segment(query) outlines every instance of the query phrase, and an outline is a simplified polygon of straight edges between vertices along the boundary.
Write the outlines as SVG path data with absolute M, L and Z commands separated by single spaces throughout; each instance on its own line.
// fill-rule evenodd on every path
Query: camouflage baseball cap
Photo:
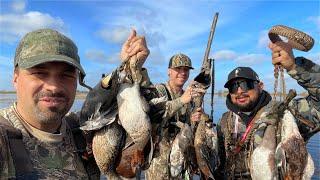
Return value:
M 85 73 L 80 63 L 80 59 L 78 55 L 78 51 L 77 47 L 72 40 L 57 31 L 50 29 L 40 29 L 28 33 L 23 37 L 16 50 L 14 61 L 14 66 L 24 69 L 27 69 L 43 63 L 50 62 L 64 62 L 73 66 L 80 71 L 80 77 L 79 81 L 82 86 L 83 84 L 83 79 L 86 74 Z
M 181 53 L 180 53 L 178 54 L 177 54 L 171 57 L 170 59 L 168 68 L 184 67 L 188 67 L 190 69 L 195 69 L 192 66 L 191 59 L 187 56 Z

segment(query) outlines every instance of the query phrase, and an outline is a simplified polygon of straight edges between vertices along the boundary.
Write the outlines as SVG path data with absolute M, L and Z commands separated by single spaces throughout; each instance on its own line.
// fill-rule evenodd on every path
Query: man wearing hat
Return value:
M 17 96 L 17 101 L 12 106 L 0 110 L 0 179 L 100 179 L 100 173 L 94 161 L 93 157 L 87 155 L 85 141 L 81 132 L 78 128 L 79 124 L 79 118 L 77 114 L 73 113 L 68 113 L 74 101 L 77 87 L 77 80 L 83 87 L 89 87 L 84 82 L 85 73 L 80 63 L 77 47 L 72 40 L 57 31 L 50 29 L 41 29 L 29 33 L 24 36 L 17 47 L 14 62 L 13 84 L 16 90 Z M 144 62 L 149 53 L 144 38 L 136 36 L 134 32 L 128 41 L 126 41 L 121 52 L 121 57 L 127 58 L 136 54 L 141 61 Z M 114 87 L 102 82 L 99 82 L 101 88 L 111 95 Z M 115 78 L 107 81 L 113 82 L 118 80 Z M 137 47 L 130 50 L 130 46 Z M 132 38 L 136 41 L 131 42 Z
M 168 72 L 169 80 L 165 83 L 155 85 L 161 97 L 166 97 L 167 101 L 165 105 L 165 111 L 162 117 L 162 121 L 159 126 L 153 128 L 154 133 L 153 137 L 157 137 L 156 140 L 156 149 L 154 157 L 150 166 L 146 173 L 147 179 L 170 179 L 169 164 L 169 155 L 172 143 L 177 134 L 179 133 L 180 129 L 174 125 L 169 123 L 179 121 L 190 124 L 190 120 L 195 121 L 199 120 L 201 115 L 201 108 L 197 109 L 196 112 L 191 114 L 191 104 L 192 98 L 201 94 L 205 92 L 205 90 L 201 88 L 193 88 L 191 83 L 184 92 L 183 88 L 184 84 L 185 84 L 189 77 L 190 69 L 193 69 L 191 59 L 184 54 L 181 53 L 174 55 L 170 58 L 168 68 Z
M 227 150 L 234 148 L 241 137 L 244 133 L 251 120 L 256 116 L 261 116 L 262 110 L 272 99 L 269 93 L 263 90 L 263 84 L 260 80 L 256 72 L 249 67 L 237 67 L 229 73 L 227 82 L 225 83 L 224 87 L 228 88 L 229 93 L 226 99 L 226 103 L 227 107 L 230 111 L 223 114 L 223 115 L 217 127 L 217 131 L 219 140 L 219 154 L 221 161 L 219 172 L 225 174 L 219 176 L 225 176 L 232 179 L 242 178 L 247 179 L 251 177 L 247 165 L 247 151 L 241 151 L 234 155 L 233 153 Z M 229 128 L 235 126 L 235 123 L 238 128 Z
M 217 126 L 218 139 L 219 149 L 220 165 L 215 173 L 216 179 L 251 179 L 253 170 L 252 168 L 256 168 L 262 170 L 257 174 L 269 174 L 265 172 L 270 172 L 269 176 L 260 176 L 260 178 L 272 179 L 278 177 L 274 164 L 270 163 L 275 161 L 274 153 L 270 155 L 270 161 L 264 163 L 264 167 L 250 167 L 252 164 L 251 157 L 253 152 L 257 147 L 266 146 L 265 149 L 270 148 L 276 138 L 274 132 L 274 138 L 264 138 L 268 128 L 272 125 L 272 121 L 268 115 L 266 118 L 266 113 L 271 111 L 271 95 L 263 89 L 263 84 L 260 80 L 256 72 L 249 67 L 237 67 L 229 73 L 227 82 L 223 86 L 229 90 L 226 100 L 226 105 L 229 111 L 223 114 Z M 309 95 L 307 98 L 303 98 L 293 99 L 289 105 L 290 112 L 285 113 L 293 113 L 294 117 L 299 129 L 303 141 L 307 142 L 310 137 L 319 131 L 320 124 L 319 119 L 319 104 L 320 100 L 319 93 L 319 75 L 319 66 L 311 61 L 301 57 L 294 58 L 291 45 L 281 42 L 281 44 L 269 44 L 273 54 L 277 54 L 280 50 L 283 55 L 280 60 L 278 56 L 273 55 L 273 63 L 282 65 L 292 77 L 298 81 L 300 85 L 308 91 Z M 304 161 L 307 155 L 299 155 L 295 156 L 296 160 L 300 157 Z M 305 167 L 305 163 L 298 163 L 301 167 L 297 168 L 303 171 Z M 308 66 L 313 68 L 314 72 L 308 71 Z M 260 162 L 264 156 L 260 154 L 258 158 Z M 284 169 L 289 169 L 287 165 Z M 288 160 L 287 164 L 292 163 Z M 275 151 L 275 147 L 274 149 L 270 151 Z M 307 173 L 306 171 L 301 173 Z

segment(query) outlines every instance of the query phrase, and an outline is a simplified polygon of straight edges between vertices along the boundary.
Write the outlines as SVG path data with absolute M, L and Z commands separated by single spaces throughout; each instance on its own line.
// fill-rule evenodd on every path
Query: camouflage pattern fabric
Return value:
M 226 163 L 220 167 L 216 173 L 217 177 L 221 178 L 226 175 L 228 179 L 231 178 L 232 169 L 234 169 L 234 174 L 238 175 L 238 179 L 242 173 L 244 179 L 249 171 L 248 164 L 249 159 L 248 158 L 251 152 L 261 143 L 264 133 L 268 124 L 264 123 L 260 124 L 251 137 L 250 144 L 246 145 L 234 158 L 228 158 L 228 151 L 234 147 L 244 132 L 245 132 L 246 126 L 245 122 L 240 119 L 242 118 L 231 111 L 224 113 L 217 126 L 218 139 L 219 143 L 219 154 L 221 161 Z M 300 85 L 308 91 L 309 96 L 305 98 L 298 98 L 291 101 L 289 108 L 296 118 L 300 133 L 304 138 L 306 142 L 309 138 L 320 130 L 320 91 L 319 87 L 320 83 L 320 66 L 307 59 L 299 57 L 301 58 L 296 58 L 297 67 L 287 73 L 292 77 L 297 80 Z M 267 113 L 262 113 L 257 122 L 267 122 L 265 115 Z M 236 118 L 238 118 L 238 129 L 237 134 L 234 134 L 234 123 Z M 309 122 L 313 127 L 308 126 L 299 119 L 302 119 Z M 268 112 L 270 106 L 270 102 L 263 111 Z M 228 136 L 234 139 L 234 141 L 228 140 Z M 250 179 L 250 175 L 246 178 Z
M 160 141 L 155 150 L 153 159 L 152 159 L 150 167 L 147 169 L 146 174 L 147 179 L 154 180 L 170 179 L 169 162 L 169 156 L 171 148 L 171 144 L 174 139 L 174 137 L 178 134 L 179 130 L 178 128 L 174 128 L 174 130 L 171 130 L 172 127 L 168 126 L 169 122 L 176 122 L 178 121 L 190 123 L 191 105 L 186 103 L 184 106 L 180 99 L 181 94 L 176 94 L 171 91 L 168 83 L 164 84 L 160 84 L 156 85 L 157 90 L 161 98 L 162 97 L 166 97 L 168 100 L 165 105 L 165 111 L 162 117 L 162 121 L 161 125 L 153 124 L 153 131 L 159 133 L 156 135 L 160 135 Z
M 16 110 L 15 104 L 10 107 L 2 110 L 0 112 L 2 116 L 11 122 L 14 127 L 20 130 L 23 136 L 23 142 L 27 151 L 30 156 L 31 161 L 34 169 L 39 180 L 40 179 L 88 179 L 88 176 L 80 158 L 75 151 L 76 149 L 75 145 L 70 128 L 64 123 L 65 128 L 61 127 L 62 132 L 64 128 L 66 133 L 62 133 L 61 141 L 52 142 L 48 141 L 42 141 L 32 136 L 23 123 L 22 123 Z M 5 159 L 9 159 L 9 161 L 5 161 L 0 164 L 1 170 L 0 179 L 14 178 L 15 174 L 15 170 L 10 157 L 4 157 Z M 9 142 L 2 138 L 0 140 L 0 144 L 7 145 L 0 148 L 10 147 L 5 143 Z M 1 154 L 1 156 L 8 156 L 8 154 Z
M 16 50 L 14 61 L 14 67 L 18 67 L 23 69 L 27 69 L 43 63 L 50 62 L 64 62 L 73 66 L 80 71 L 79 84 L 87 88 L 92 89 L 84 83 L 84 78 L 86 74 L 80 63 L 80 59 L 78 55 L 78 49 L 72 40 L 55 30 L 51 29 L 40 29 L 28 33 L 23 37 L 18 46 Z
M 78 55 L 78 50 L 76 46 L 71 39 L 63 35 L 57 31 L 50 29 L 41 29 L 26 34 L 21 41 L 18 46 L 16 52 L 14 60 L 14 66 L 25 69 L 30 68 L 36 65 L 47 62 L 58 61 L 66 62 L 76 67 L 81 73 L 81 74 L 86 75 L 80 63 L 80 59 Z
M 291 101 L 290 108 L 291 111 L 297 119 L 299 130 L 302 136 L 304 137 L 305 141 L 308 141 L 311 136 L 320 131 L 320 66 L 305 58 L 301 57 L 296 57 L 296 68 L 288 72 L 289 75 L 297 81 L 299 85 L 306 89 L 309 95 L 305 98 L 301 98 L 295 99 Z M 307 126 L 301 121 L 302 119 L 307 121 L 312 124 L 314 124 L 312 128 Z
M 195 69 L 192 66 L 192 64 L 191 59 L 187 56 L 181 53 L 177 54 L 171 57 L 169 62 L 169 66 L 167 67 L 171 68 L 182 67 L 187 67 L 191 69 Z
M 156 85 L 157 90 L 159 93 L 160 97 L 165 97 L 170 101 L 166 102 L 165 108 L 165 112 L 162 119 L 167 120 L 173 117 L 177 120 L 184 122 L 188 122 L 189 120 L 189 116 L 191 112 L 191 105 L 189 104 L 183 105 L 180 98 L 183 92 L 180 94 L 176 94 L 171 91 L 168 83 L 164 84 L 160 84 Z M 169 96 L 173 100 L 170 100 Z
M 221 159 L 221 167 L 219 167 L 218 173 L 221 176 L 227 176 L 229 180 L 233 173 L 234 174 L 242 177 L 243 178 L 247 179 L 249 174 L 249 165 L 248 167 L 250 161 L 249 156 L 250 151 L 261 144 L 263 137 L 264 132 L 269 124 L 263 123 L 259 124 L 258 128 L 254 130 L 254 132 L 249 141 L 253 144 L 245 144 L 241 151 L 233 156 L 229 152 L 234 150 L 241 138 L 244 133 L 245 133 L 246 129 L 246 124 L 240 117 L 240 116 L 233 112 L 229 111 L 229 112 L 224 113 L 217 126 L 218 139 L 219 147 L 219 156 Z M 256 117 L 256 121 L 257 123 L 261 122 L 265 122 L 266 117 L 265 116 L 269 108 L 265 108 L 261 114 L 260 112 L 260 117 Z M 237 118 L 238 124 L 238 129 L 235 134 L 235 129 L 234 125 Z M 267 106 L 271 106 L 270 102 Z M 222 174 L 227 173 L 224 175 Z

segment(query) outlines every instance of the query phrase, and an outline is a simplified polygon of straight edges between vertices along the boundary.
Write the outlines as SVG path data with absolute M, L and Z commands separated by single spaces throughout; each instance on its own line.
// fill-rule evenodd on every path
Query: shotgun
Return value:
M 218 13 L 215 13 L 215 15 L 213 19 L 210 31 L 209 39 L 208 40 L 206 49 L 205 53 L 200 72 L 194 79 L 197 83 L 195 83 L 195 86 L 202 86 L 206 89 L 207 89 L 211 86 L 209 85 L 212 84 L 211 101 L 213 101 L 214 91 L 214 79 L 213 81 L 214 73 L 214 66 L 212 66 L 214 60 L 209 58 L 210 51 L 211 47 L 212 41 L 214 34 L 218 18 Z M 194 98 L 193 100 L 194 104 L 194 109 L 200 108 L 203 102 L 203 96 Z M 212 118 L 213 111 L 211 111 L 211 117 L 209 118 Z M 211 106 L 213 106 L 213 102 L 211 102 Z

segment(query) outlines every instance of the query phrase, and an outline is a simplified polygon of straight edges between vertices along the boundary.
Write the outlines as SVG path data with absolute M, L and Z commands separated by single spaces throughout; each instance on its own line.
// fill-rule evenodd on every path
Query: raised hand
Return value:
M 206 91 L 205 88 L 200 85 L 201 86 L 194 86 L 197 82 L 194 81 L 190 83 L 181 97 L 181 101 L 185 104 L 190 102 L 192 99 L 193 98 L 200 96 L 204 94 L 205 94 Z
M 120 59 L 124 62 L 128 60 L 134 55 L 138 56 L 136 57 L 137 61 L 139 61 L 138 65 L 142 66 L 149 54 L 149 50 L 144 36 L 137 36 L 136 30 L 132 29 L 132 30 L 128 38 L 124 44 L 123 43 L 122 49 L 120 55 Z
M 272 64 L 276 65 L 280 65 L 288 71 L 289 71 L 294 68 L 295 68 L 295 61 L 291 45 L 285 42 L 279 41 L 275 43 L 270 42 L 269 47 L 271 49 L 272 53 Z

